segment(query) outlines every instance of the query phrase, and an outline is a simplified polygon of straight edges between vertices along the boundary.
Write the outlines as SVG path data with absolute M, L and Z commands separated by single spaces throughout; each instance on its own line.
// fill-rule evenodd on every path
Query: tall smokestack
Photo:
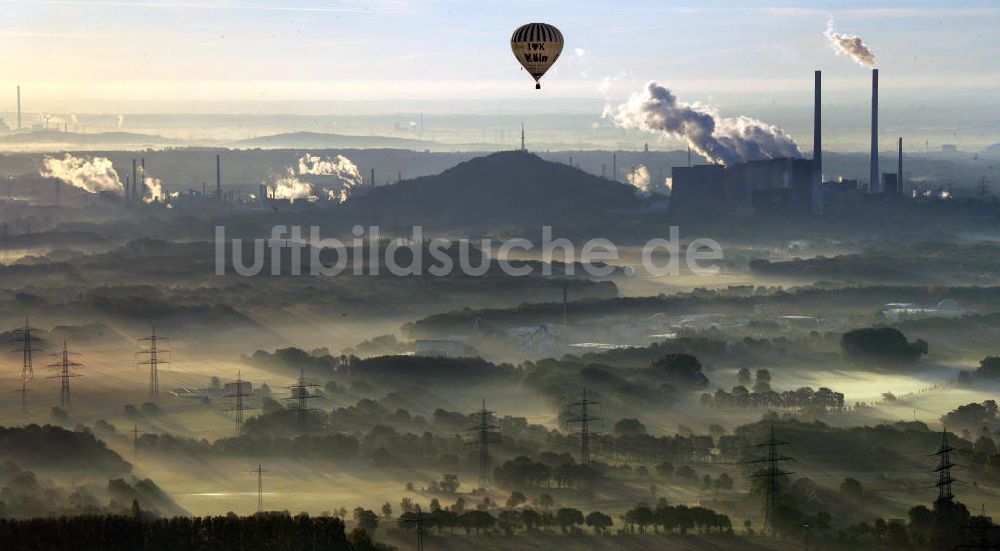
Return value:
M 17 89 L 17 130 L 21 130 L 22 126 L 21 109 L 21 98 L 20 87 L 18 84 Z
M 897 179 L 898 192 L 901 196 L 904 192 L 903 179 L 903 141 L 902 137 L 898 137 L 898 156 Z
M 822 132 L 821 117 L 821 91 L 822 87 L 821 80 L 821 71 L 817 70 L 814 73 L 814 119 L 813 152 L 813 168 L 811 192 L 811 206 L 813 214 L 819 215 L 823 214 L 824 207 L 823 203 L 822 180 L 822 141 L 821 136 Z
M 613 154 L 613 161 L 612 166 L 613 164 L 612 175 L 612 180 L 617 181 L 617 167 L 616 154 Z
M 137 175 L 137 168 L 136 161 L 133 157 L 132 162 L 132 192 L 131 196 L 133 201 L 137 199 L 137 184 L 138 180 Z
M 375 172 L 373 167 L 370 172 L 370 184 L 373 189 L 376 186 L 375 181 Z
M 869 183 L 869 193 L 878 193 L 880 176 L 878 157 L 878 69 L 872 69 L 872 105 L 871 128 L 870 178 Z
M 222 192 L 221 175 L 221 158 L 219 154 L 217 154 L 216 157 L 217 180 L 216 185 L 216 199 L 220 204 L 223 200 Z

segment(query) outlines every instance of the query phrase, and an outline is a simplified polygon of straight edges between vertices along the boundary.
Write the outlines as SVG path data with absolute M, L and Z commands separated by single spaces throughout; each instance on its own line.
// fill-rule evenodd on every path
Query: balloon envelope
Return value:
M 528 23 L 515 30 L 511 39 L 511 47 L 514 54 L 520 63 L 536 81 L 536 89 L 540 88 L 539 80 L 554 63 L 558 58 L 563 48 L 564 43 L 562 33 L 555 27 L 545 23 Z

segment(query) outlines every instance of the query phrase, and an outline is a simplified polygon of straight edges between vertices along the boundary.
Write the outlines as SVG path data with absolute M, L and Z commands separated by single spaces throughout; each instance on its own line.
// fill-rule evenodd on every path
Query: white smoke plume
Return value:
M 636 188 L 636 194 L 640 197 L 648 197 L 654 193 L 664 194 L 669 192 L 670 188 L 670 179 L 669 177 L 661 184 L 653 179 L 648 169 L 645 165 L 640 164 L 626 174 L 626 181 Z
M 298 168 L 299 174 L 334 176 L 348 188 L 362 185 L 363 179 L 358 168 L 351 160 L 341 155 L 331 158 L 321 158 L 308 153 L 299 159 Z
M 96 157 L 89 159 L 80 158 L 67 154 L 61 159 L 46 156 L 43 160 L 43 168 L 40 172 L 41 176 L 47 178 L 55 178 L 77 188 L 82 189 L 90 193 L 111 192 L 121 195 L 124 193 L 124 188 L 110 160 L 104 157 Z
M 801 157 L 801 153 L 792 138 L 780 128 L 749 117 L 724 118 L 712 107 L 696 103 L 690 104 L 679 102 L 669 89 L 655 82 L 649 82 L 643 90 L 632 95 L 627 102 L 614 107 L 605 107 L 604 116 L 611 117 L 617 126 L 624 128 L 634 128 L 650 132 L 658 132 L 671 137 L 683 139 L 700 155 L 712 162 L 728 165 L 741 162 L 787 157 Z
M 318 198 L 314 195 L 312 184 L 303 181 L 299 179 L 292 168 L 288 168 L 286 173 L 275 180 L 272 189 L 274 199 L 287 199 L 294 201 L 297 199 L 302 199 L 314 201 Z
M 834 20 L 829 19 L 824 34 L 829 40 L 833 49 L 838 55 L 842 54 L 848 56 L 861 65 L 868 68 L 875 68 L 876 64 L 876 57 L 874 52 L 862 41 L 861 37 L 855 35 L 836 33 L 834 30 Z
M 174 192 L 168 195 L 164 192 L 162 180 L 148 175 L 144 176 L 143 201 L 148 204 L 155 202 L 167 202 L 168 199 L 178 197 L 180 193 Z
M 117 115 L 117 119 L 116 122 L 117 128 L 122 128 L 125 118 L 123 115 Z
M 650 175 L 646 165 L 639 165 L 626 174 L 626 180 L 639 191 L 645 193 L 650 193 Z
M 330 158 L 323 158 L 307 153 L 299 159 L 297 168 L 289 167 L 284 174 L 275 179 L 273 186 L 274 197 L 278 199 L 304 199 L 315 202 L 319 196 L 324 196 L 328 201 L 344 203 L 349 197 L 352 189 L 363 185 L 363 178 L 357 166 L 349 159 L 341 155 Z M 303 175 L 316 176 L 329 176 L 336 180 L 337 186 L 331 187 L 320 184 L 316 185 L 298 178 Z

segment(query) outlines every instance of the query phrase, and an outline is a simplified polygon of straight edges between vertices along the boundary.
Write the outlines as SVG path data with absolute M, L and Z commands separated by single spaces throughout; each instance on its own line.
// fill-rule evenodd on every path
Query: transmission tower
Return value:
M 935 485 L 938 489 L 938 496 L 935 502 L 937 504 L 949 503 L 953 501 L 952 484 L 957 481 L 951 476 L 951 468 L 957 466 L 950 459 L 950 453 L 956 449 L 948 445 L 947 434 L 947 430 L 943 428 L 941 438 L 941 444 L 937 452 L 931 455 L 931 457 L 939 457 L 939 466 L 932 471 L 938 474 L 938 480 Z
M 31 335 L 34 328 L 30 326 L 27 315 L 25 318 L 25 325 L 21 328 L 14 330 L 15 337 L 12 342 L 20 343 L 22 347 L 12 352 L 21 352 L 23 356 L 23 360 L 21 376 L 22 386 L 20 390 L 14 390 L 21 394 L 21 408 L 23 414 L 28 411 L 29 402 L 28 398 L 30 393 L 29 384 L 34 377 L 33 368 L 33 353 L 40 350 L 33 345 L 41 339 Z
M 264 512 L 263 503 L 263 495 L 262 474 L 268 471 L 262 469 L 262 467 L 259 463 L 258 468 L 249 472 L 257 474 L 258 487 L 257 492 L 258 501 L 257 506 L 257 512 Z
M 314 395 L 310 392 L 311 388 L 319 387 L 319 385 L 307 382 L 304 376 L 304 369 L 300 369 L 300 376 L 296 384 L 289 387 L 292 396 L 285 400 L 292 402 L 297 415 L 297 420 L 300 426 L 305 426 L 308 419 L 308 413 L 309 409 L 307 400 L 321 398 L 323 397 Z
M 138 443 L 140 434 L 146 434 L 146 431 L 140 431 L 136 423 L 132 432 L 133 436 L 133 449 L 134 457 L 138 459 Z
M 780 468 L 780 463 L 795 461 L 790 457 L 778 454 L 778 447 L 789 445 L 788 442 L 778 441 L 775 436 L 773 424 L 770 430 L 770 438 L 765 442 L 753 445 L 754 448 L 767 448 L 767 457 L 747 461 L 743 464 L 766 464 L 765 469 L 754 474 L 750 477 L 764 479 L 765 483 L 765 501 L 764 508 L 765 532 L 769 532 L 772 537 L 776 534 L 774 525 L 775 511 L 780 492 L 779 482 L 781 477 L 790 475 L 795 473 L 785 471 Z
M 426 523 L 430 520 L 430 516 L 422 512 L 416 512 L 405 518 L 400 518 L 400 521 L 404 523 L 412 523 L 416 525 L 417 541 L 417 551 L 424 551 L 424 537 L 426 533 Z
M 495 412 L 486 409 L 485 399 L 483 399 L 482 409 L 475 413 L 476 425 L 467 430 L 475 434 L 474 444 L 478 447 L 479 467 L 479 480 L 480 488 L 489 488 L 491 469 L 491 458 L 488 447 L 492 443 L 499 444 L 501 441 Z
M 579 415 L 566 421 L 567 426 L 574 424 L 579 424 L 579 430 L 570 433 L 570 436 L 578 437 L 580 445 L 580 463 L 587 466 L 590 462 L 590 440 L 596 433 L 591 430 L 591 423 L 595 421 L 600 421 L 601 418 L 591 415 L 591 407 L 601 403 L 587 399 L 587 391 L 584 387 L 582 395 L 582 400 L 569 404 L 569 408 L 579 408 Z
M 244 411 L 253 407 L 246 404 L 245 398 L 252 396 L 250 389 L 250 382 L 246 381 L 242 381 L 240 372 L 238 372 L 238 376 L 235 384 L 235 388 L 233 392 L 225 396 L 233 401 L 230 410 L 234 412 L 235 418 L 235 435 L 237 438 L 241 436 L 243 431 L 244 417 Z
M 150 336 L 139 339 L 139 343 L 146 343 L 148 347 L 139 349 L 137 354 L 145 359 L 138 362 L 140 366 L 149 365 L 149 400 L 153 401 L 157 400 L 159 396 L 158 373 L 158 368 L 160 364 L 170 363 L 160 357 L 170 353 L 170 351 L 161 347 L 160 342 L 170 342 L 166 337 L 157 336 L 155 325 L 153 323 Z
M 51 355 L 59 359 L 58 363 L 48 365 L 48 367 L 58 369 L 59 373 L 48 378 L 61 378 L 60 408 L 67 411 L 69 410 L 71 401 L 70 390 L 70 378 L 80 376 L 72 370 L 78 367 L 82 367 L 82 364 L 73 361 L 69 358 L 79 355 L 69 351 L 64 339 L 64 347 L 61 353 Z

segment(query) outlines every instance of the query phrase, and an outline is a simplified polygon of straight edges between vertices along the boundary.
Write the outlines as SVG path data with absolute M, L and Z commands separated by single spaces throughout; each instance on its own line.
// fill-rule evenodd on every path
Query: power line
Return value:
M 70 360 L 70 356 L 80 356 L 78 354 L 68 351 L 65 339 L 62 353 L 52 354 L 51 355 L 61 360 L 47 367 L 58 369 L 59 373 L 48 378 L 61 378 L 60 403 L 60 408 L 66 411 L 70 409 L 71 399 L 69 378 L 81 376 L 71 370 L 84 365 Z
M 767 458 L 756 459 L 743 462 L 745 464 L 766 464 L 765 471 L 752 474 L 750 478 L 760 478 L 765 480 L 765 498 L 764 509 L 765 525 L 764 530 L 774 536 L 775 532 L 774 522 L 775 516 L 775 511 L 780 492 L 779 482 L 781 477 L 790 475 L 795 473 L 785 471 L 780 468 L 780 463 L 795 461 L 790 457 L 778 455 L 778 446 L 786 446 L 790 443 L 776 440 L 773 424 L 770 429 L 770 437 L 767 441 L 754 445 L 755 448 L 767 448 Z
M 228 411 L 235 411 L 235 435 L 238 439 L 243 433 L 244 415 L 244 411 L 250 408 L 243 399 L 252 396 L 251 387 L 251 382 L 242 380 L 239 370 L 237 379 L 234 385 L 234 390 L 231 394 L 227 394 L 225 397 L 236 401 Z
M 951 476 L 951 468 L 957 466 L 950 459 L 950 453 L 956 449 L 948 444 L 946 428 L 942 428 L 942 438 L 940 447 L 931 457 L 939 457 L 939 466 L 932 471 L 938 475 L 938 480 L 934 486 L 938 488 L 938 497 L 935 503 L 940 504 L 949 503 L 953 502 L 952 484 L 957 481 Z
M 417 551 L 424 551 L 424 538 L 426 531 L 426 523 L 431 520 L 430 516 L 426 515 L 422 512 L 417 512 L 401 518 L 399 520 L 404 523 L 411 523 L 415 524 L 417 532 Z
M 300 369 L 300 376 L 296 384 L 288 387 L 291 392 L 291 396 L 285 400 L 292 402 L 297 415 L 297 420 L 300 426 L 305 426 L 308 419 L 308 412 L 310 409 L 308 406 L 308 400 L 313 399 L 322 399 L 322 397 L 314 395 L 310 392 L 311 388 L 319 387 L 320 385 L 307 382 L 304 376 L 304 369 Z
M 138 355 L 149 358 L 138 362 L 138 365 L 149 365 L 149 392 L 148 396 L 150 401 L 154 401 L 158 399 L 159 395 L 158 374 L 158 365 L 170 362 L 159 358 L 164 354 L 169 354 L 169 350 L 159 347 L 160 342 L 169 342 L 169 338 L 157 336 L 155 324 L 153 324 L 151 330 L 151 335 L 137 340 L 148 343 L 148 348 L 143 348 L 138 351 Z
M 259 463 L 258 468 L 249 472 L 253 473 L 257 473 L 258 486 L 257 495 L 258 499 L 257 508 L 257 512 L 263 512 L 263 495 L 262 474 L 268 471 L 262 469 L 262 467 Z
M 496 413 L 486 409 L 485 398 L 482 402 L 482 409 L 474 414 L 477 420 L 475 425 L 467 430 L 475 433 L 475 442 L 478 448 L 479 464 L 479 480 L 480 488 L 489 488 L 492 460 L 489 451 L 489 444 L 494 443 L 500 443 L 499 426 L 496 421 Z
M 13 330 L 16 338 L 11 341 L 21 343 L 21 348 L 12 352 L 22 352 L 23 358 L 22 370 L 21 374 L 22 386 L 20 390 L 14 390 L 21 394 L 21 407 L 22 413 L 27 413 L 29 404 L 28 396 L 31 391 L 28 387 L 30 382 L 34 378 L 33 365 L 33 352 L 40 351 L 40 349 L 33 346 L 35 342 L 41 340 L 31 335 L 34 328 L 30 326 L 28 316 L 25 316 L 25 323 L 23 327 Z
M 596 435 L 590 428 L 590 424 L 594 421 L 599 421 L 603 419 L 590 414 L 591 406 L 599 405 L 601 403 L 587 399 L 587 391 L 584 387 L 582 396 L 582 400 L 569 404 L 569 408 L 579 408 L 579 415 L 566 421 L 567 426 L 574 424 L 579 424 L 579 431 L 571 432 L 569 436 L 574 436 L 579 438 L 580 448 L 580 463 L 587 466 L 590 462 L 590 438 Z

